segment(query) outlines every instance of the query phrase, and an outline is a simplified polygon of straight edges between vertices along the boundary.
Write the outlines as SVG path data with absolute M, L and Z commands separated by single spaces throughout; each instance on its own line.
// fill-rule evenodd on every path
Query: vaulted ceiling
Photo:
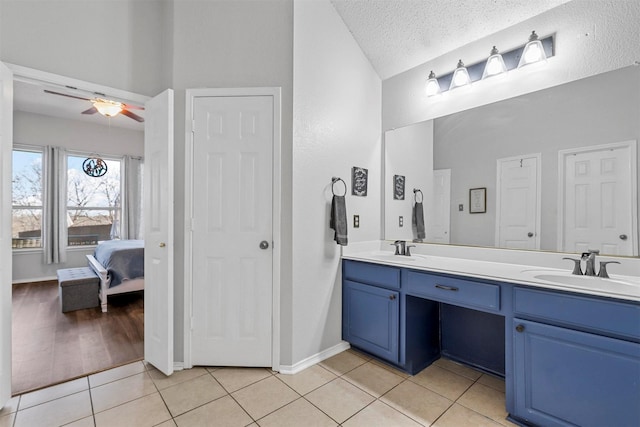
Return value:
M 380 77 L 384 80 L 454 50 L 471 42 L 507 28 L 569 1 L 570 0 L 331 0 L 332 4 L 347 26 Z

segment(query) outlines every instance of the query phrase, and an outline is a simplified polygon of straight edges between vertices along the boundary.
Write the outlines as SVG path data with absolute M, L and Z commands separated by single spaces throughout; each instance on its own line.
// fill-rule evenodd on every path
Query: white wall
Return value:
M 640 60 L 640 2 L 633 0 L 574 0 L 505 30 L 484 38 L 384 81 L 383 86 L 383 130 L 392 129 L 535 91 L 630 65 Z M 545 67 L 527 67 L 511 72 L 507 80 L 494 79 L 478 82 L 468 91 L 444 92 L 442 96 L 427 98 L 424 92 L 424 85 L 431 69 L 439 76 L 451 72 L 460 58 L 468 65 L 487 59 L 491 46 L 495 45 L 504 52 L 524 44 L 533 29 L 541 38 L 555 33 L 556 55 L 550 59 Z
M 74 120 L 69 120 L 29 113 L 14 111 L 14 143 L 36 146 L 43 146 L 50 145 L 63 147 L 68 149 L 101 154 L 143 156 L 144 132 L 126 129 L 90 124 Z M 13 251 L 13 283 L 47 279 L 55 279 L 57 269 L 74 267 L 87 266 L 87 261 L 85 255 L 93 252 L 93 248 L 72 248 L 67 251 L 67 262 L 60 264 L 45 264 L 42 249 L 30 249 Z
M 433 121 L 426 121 L 385 132 L 384 196 L 383 201 L 385 205 L 384 226 L 384 236 L 389 239 L 400 239 L 410 241 L 417 238 L 416 229 L 412 225 L 412 215 L 415 196 L 413 189 L 421 189 L 424 206 L 425 221 L 429 221 L 428 210 L 430 205 L 427 201 L 432 200 L 433 174 L 433 157 L 434 125 Z M 401 175 L 405 177 L 405 195 L 404 200 L 394 200 L 394 175 Z M 403 227 L 399 225 L 399 216 L 403 216 Z
M 333 232 L 329 228 L 329 216 L 331 199 L 331 177 L 341 177 L 348 185 L 348 195 L 346 199 L 349 243 L 380 239 L 381 151 L 381 81 L 329 1 L 318 1 L 297 1 L 294 5 L 294 44 L 293 185 L 293 305 L 292 322 L 293 351 L 291 359 L 295 363 L 341 342 L 341 295 L 340 248 L 333 240 Z M 351 170 L 353 166 L 368 168 L 368 195 L 364 197 L 351 196 Z M 353 214 L 360 214 L 360 228 L 353 229 Z M 341 192 L 340 184 L 335 189 Z
M 0 17 L 0 60 L 7 62 L 145 95 L 155 95 L 165 87 L 162 70 L 160 66 L 164 49 L 162 41 L 163 26 L 158 24 L 162 19 L 162 0 L 148 0 L 144 1 L 130 0 L 108 1 L 58 0 L 54 1 L 42 0 L 2 0 L 2 13 Z

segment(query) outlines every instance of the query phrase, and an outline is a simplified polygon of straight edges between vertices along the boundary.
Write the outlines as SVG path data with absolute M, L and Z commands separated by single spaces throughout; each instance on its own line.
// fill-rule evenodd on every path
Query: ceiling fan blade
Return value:
M 120 113 L 130 118 L 139 122 L 144 122 L 144 118 L 132 112 L 127 109 L 123 109 Z
M 45 94 L 46 93 L 58 95 L 68 97 L 77 99 L 81 100 L 90 101 L 90 99 L 73 95 L 57 92 L 45 89 L 44 90 Z
M 98 110 L 94 107 L 92 107 L 82 112 L 82 114 L 94 114 L 98 112 Z
M 130 104 L 124 104 L 125 108 L 131 110 L 144 110 L 144 107 Z

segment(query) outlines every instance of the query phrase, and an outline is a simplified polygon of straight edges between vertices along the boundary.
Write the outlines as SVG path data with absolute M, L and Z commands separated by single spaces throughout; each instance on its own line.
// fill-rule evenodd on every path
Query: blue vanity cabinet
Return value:
M 513 344 L 515 409 L 511 414 L 517 419 L 539 426 L 640 426 L 640 305 L 631 303 L 522 288 L 515 288 L 514 295 Z
M 399 332 L 400 310 L 400 269 L 397 268 L 344 260 L 343 265 L 343 339 L 363 350 L 395 364 L 399 363 Z

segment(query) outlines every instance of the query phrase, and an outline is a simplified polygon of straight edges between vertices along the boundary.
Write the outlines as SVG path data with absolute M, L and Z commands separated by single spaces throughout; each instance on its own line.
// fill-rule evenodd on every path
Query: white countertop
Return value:
M 412 248 L 413 254 L 409 257 L 398 255 L 393 255 L 393 251 L 375 249 L 376 245 L 361 245 L 361 247 L 343 251 L 342 258 L 427 271 L 452 274 L 475 278 L 494 280 L 542 288 L 580 293 L 634 301 L 640 301 L 640 276 L 630 276 L 611 273 L 615 266 L 610 266 L 609 271 L 610 279 L 603 279 L 598 277 L 571 275 L 571 264 L 566 262 L 566 269 L 561 269 L 544 266 L 462 258 L 416 253 L 421 249 Z M 560 258 L 564 255 L 559 253 Z

